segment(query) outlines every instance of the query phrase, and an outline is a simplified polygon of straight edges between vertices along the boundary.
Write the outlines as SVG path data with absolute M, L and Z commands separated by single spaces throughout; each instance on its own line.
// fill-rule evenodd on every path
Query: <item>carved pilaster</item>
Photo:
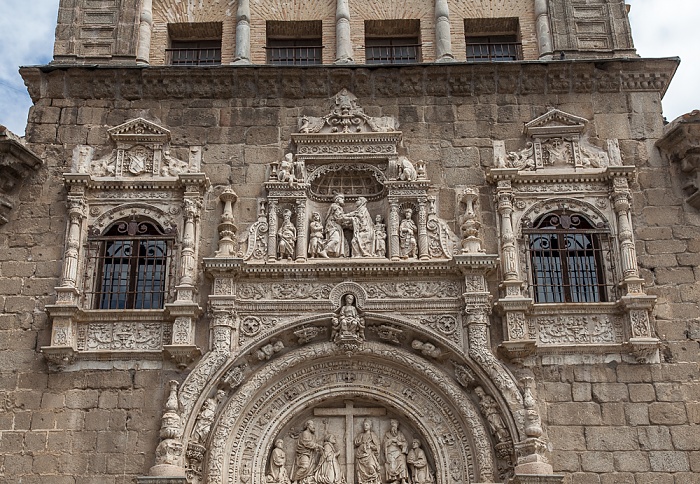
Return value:
M 232 337 L 234 332 L 235 316 L 235 312 L 231 309 L 221 309 L 217 308 L 212 314 L 210 326 L 211 330 L 211 340 L 210 344 L 211 350 L 217 353 L 221 353 L 230 354 L 237 345 L 236 339 Z
M 389 224 L 389 235 L 388 239 L 389 243 L 389 251 L 390 259 L 396 261 L 400 260 L 399 251 L 400 240 L 399 235 L 399 207 L 398 200 L 394 198 L 390 198 L 389 201 L 390 205 Z
M 250 9 L 249 0 L 239 0 L 237 12 L 236 37 L 236 46 L 235 51 L 234 64 L 251 64 L 250 55 Z
M 297 238 L 296 243 L 296 256 L 295 260 L 298 262 L 306 262 L 307 236 L 307 229 L 306 200 L 304 199 L 297 200 L 295 205 Z
M 200 216 L 201 205 L 201 201 L 196 198 L 186 198 L 183 203 L 184 223 L 180 264 L 180 274 L 179 285 L 193 285 L 195 281 L 195 268 L 196 262 L 195 257 L 196 235 L 196 226 Z M 177 298 L 180 299 L 180 293 Z
M 501 248 L 503 256 L 503 272 L 506 281 L 511 281 L 520 280 L 517 263 L 517 258 L 516 239 L 513 227 L 512 219 L 513 207 L 513 195 L 510 182 L 499 182 L 497 193 L 497 209 L 500 217 L 501 225 Z
M 350 31 L 350 14 L 348 0 L 337 0 L 336 9 L 336 64 L 345 64 L 354 63 L 352 52 L 352 45 Z
M 436 62 L 453 62 L 454 58 L 451 47 L 451 37 L 449 11 L 447 0 L 435 0 L 435 48 Z
M 268 202 L 268 262 L 275 262 L 277 257 L 277 243 L 278 217 L 277 213 L 278 203 L 276 199 L 269 199 Z
M 418 232 L 418 248 L 420 260 L 426 260 L 430 259 L 427 230 L 427 197 L 421 197 L 418 201 L 418 224 L 417 228 Z
M 632 289 L 637 289 L 635 282 L 639 280 L 639 274 L 632 226 L 630 218 L 630 195 L 627 180 L 623 178 L 616 178 L 614 181 L 614 188 L 611 196 L 618 223 L 618 232 L 620 247 L 621 268 L 624 280 L 629 280 L 633 282 Z
M 84 195 L 82 194 L 78 196 L 69 196 L 68 201 L 68 215 L 69 219 L 68 224 L 64 260 L 61 283 L 61 288 L 75 288 L 77 283 L 77 277 L 79 257 L 79 251 L 82 239 L 82 228 L 83 222 L 86 216 L 86 201 Z

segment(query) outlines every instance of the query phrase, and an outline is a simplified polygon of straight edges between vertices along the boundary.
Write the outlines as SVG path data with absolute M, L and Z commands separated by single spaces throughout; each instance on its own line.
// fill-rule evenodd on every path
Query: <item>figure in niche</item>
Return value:
M 380 442 L 378 436 L 372 430 L 372 424 L 370 420 L 366 419 L 363 423 L 363 432 L 357 436 L 354 441 L 355 449 L 355 459 L 357 471 L 357 484 L 382 484 L 380 473 L 380 466 L 378 458 L 379 454 Z
M 340 452 L 337 451 L 337 444 L 336 437 L 331 434 L 325 437 L 322 447 L 322 451 L 320 461 L 315 473 L 315 479 L 317 484 L 345 484 L 345 477 L 340 467 L 338 459 Z
M 487 395 L 481 387 L 476 387 L 474 391 L 480 400 L 479 405 L 481 412 L 486 419 L 492 432 L 496 437 L 499 443 L 509 441 L 510 439 L 508 431 L 499 412 L 497 402 L 489 395 Z
M 325 244 L 323 224 L 321 222 L 321 217 L 319 212 L 313 212 L 311 221 L 309 225 L 309 243 L 308 252 L 309 258 L 321 257 L 328 258 L 325 248 Z
M 279 240 L 278 243 L 279 259 L 294 259 L 294 256 L 297 233 L 295 226 L 291 221 L 292 212 L 289 210 L 283 210 L 283 221 L 278 233 Z
M 374 254 L 373 250 L 374 240 L 374 224 L 371 216 L 366 206 L 367 200 L 363 197 L 359 197 L 357 201 L 355 210 L 345 215 L 351 221 L 353 230 L 353 237 L 351 242 L 352 252 L 352 257 L 372 257 Z
M 406 455 L 408 452 L 408 443 L 403 433 L 398 428 L 398 421 L 393 418 L 390 422 L 390 430 L 384 434 L 383 443 L 383 447 L 385 463 L 386 480 L 387 484 L 408 484 L 408 472 L 406 464 Z
M 400 221 L 399 230 L 399 254 L 402 259 L 412 258 L 416 258 L 417 254 L 417 245 L 416 238 L 417 228 L 412 219 L 412 210 L 408 207 L 404 212 L 404 219 Z
M 414 439 L 412 442 L 412 448 L 409 452 L 406 460 L 411 470 L 411 477 L 414 484 L 432 484 L 434 480 L 433 474 L 428 464 L 425 452 L 424 452 L 418 439 Z
M 344 196 L 339 194 L 334 199 L 334 201 L 329 208 L 326 218 L 325 228 L 327 237 L 325 249 L 328 256 L 332 258 L 347 257 L 348 253 L 348 245 L 343 233 L 343 226 L 346 222 L 346 216 L 343 208 L 344 202 Z
M 375 219 L 374 230 L 374 246 L 373 251 L 375 256 L 382 258 L 386 257 L 386 239 L 387 235 L 386 230 L 386 226 L 383 222 L 381 215 L 377 215 Z
M 286 468 L 286 454 L 284 450 L 284 443 L 282 439 L 275 440 L 275 448 L 272 450 L 270 459 L 269 472 L 266 477 L 266 481 L 271 484 L 290 484 L 290 480 Z
M 296 447 L 295 459 L 292 471 L 292 480 L 298 484 L 313 484 L 313 475 L 316 465 L 318 453 L 322 451 L 322 446 L 316 441 L 315 434 L 316 429 L 313 420 L 308 420 L 305 425 L 305 428 L 299 436 Z
M 416 181 L 417 177 L 417 173 L 412 163 L 404 156 L 400 156 L 398 162 L 397 166 L 398 170 L 398 174 L 397 179 L 403 181 Z
M 218 390 L 215 396 L 207 399 L 202 406 L 200 413 L 196 419 L 193 431 L 193 436 L 196 442 L 204 444 L 210 432 L 218 406 L 223 399 L 225 398 L 226 394 L 223 390 Z
M 341 307 L 337 316 L 333 316 L 332 325 L 332 333 L 331 340 L 337 342 L 342 339 L 349 338 L 364 341 L 365 337 L 365 322 L 363 317 L 355 306 L 355 298 L 351 293 L 344 296 L 344 305 Z
M 277 177 L 278 181 L 283 182 L 288 182 L 291 186 L 295 181 L 295 164 L 293 160 L 293 153 L 289 153 L 280 161 L 277 173 Z

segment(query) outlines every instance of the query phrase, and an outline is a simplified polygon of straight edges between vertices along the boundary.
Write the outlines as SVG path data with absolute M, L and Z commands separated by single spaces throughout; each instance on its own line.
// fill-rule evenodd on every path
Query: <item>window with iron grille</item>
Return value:
M 266 25 L 267 41 L 266 49 L 267 53 L 267 63 L 275 65 L 317 65 L 322 63 L 322 21 L 268 21 Z
M 366 54 L 366 64 L 397 64 L 414 63 L 419 62 L 420 56 L 420 44 L 417 37 L 410 38 L 368 38 L 365 40 Z
M 465 19 L 466 61 L 471 62 L 485 61 L 490 62 L 500 62 L 522 60 L 522 45 L 519 39 L 519 18 L 512 18 L 475 18 Z
M 221 65 L 221 40 L 183 41 L 178 41 L 172 40 L 170 49 L 166 49 L 167 61 L 168 65 L 181 66 Z
M 610 282 L 612 272 L 612 260 L 609 232 L 606 227 L 594 226 L 584 216 L 562 212 L 557 212 L 541 216 L 532 227 L 523 229 L 523 234 L 527 237 L 528 251 L 531 274 L 531 294 L 536 303 L 579 303 L 606 302 L 614 299 L 614 285 Z
M 174 235 L 166 233 L 156 224 L 150 221 L 133 219 L 128 221 L 118 221 L 108 228 L 103 235 L 89 237 L 89 261 L 86 268 L 94 271 L 94 290 L 88 294 L 95 309 L 158 309 L 163 308 L 168 288 L 171 284 L 171 265 L 174 242 Z

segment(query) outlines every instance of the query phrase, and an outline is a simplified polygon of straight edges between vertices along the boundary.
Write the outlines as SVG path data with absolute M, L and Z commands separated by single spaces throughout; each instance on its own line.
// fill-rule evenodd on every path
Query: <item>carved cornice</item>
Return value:
M 13 208 L 13 204 L 9 198 L 16 190 L 23 180 L 31 175 L 31 173 L 39 169 L 43 163 L 41 159 L 24 145 L 21 139 L 12 133 L 3 126 L 0 125 L 0 224 L 5 224 L 8 220 L 6 215 Z
M 681 116 L 665 127 L 663 137 L 657 141 L 656 146 L 667 156 L 669 160 L 680 164 L 681 175 L 682 179 L 681 184 L 687 197 L 686 202 L 695 208 L 700 210 L 700 183 L 698 175 L 700 171 L 700 110 L 696 110 Z
M 573 169 L 549 170 L 537 172 L 531 171 L 522 171 L 516 168 L 494 168 L 489 170 L 487 174 L 487 180 L 491 183 L 496 183 L 505 180 L 509 180 L 515 183 L 528 184 L 557 183 L 586 183 L 608 181 L 618 177 L 623 177 L 630 181 L 634 180 L 635 172 L 635 166 L 612 166 L 604 168 Z
M 202 67 L 195 70 L 171 66 L 151 67 L 97 67 L 61 66 L 25 67 L 20 70 L 34 103 L 43 98 L 113 99 L 242 98 L 285 98 L 290 99 L 327 98 L 340 84 L 362 97 L 392 97 L 429 95 L 452 96 L 469 96 L 489 94 L 530 94 L 609 93 L 640 91 L 665 93 L 679 63 L 677 58 L 652 59 L 536 61 L 493 64 L 469 63 L 431 64 L 401 67 L 401 81 L 390 86 L 380 81 L 393 66 L 369 68 L 358 66 L 331 66 L 307 67 L 295 71 L 300 83 L 293 89 L 287 89 L 283 77 L 289 75 L 289 70 L 263 66 L 230 66 Z

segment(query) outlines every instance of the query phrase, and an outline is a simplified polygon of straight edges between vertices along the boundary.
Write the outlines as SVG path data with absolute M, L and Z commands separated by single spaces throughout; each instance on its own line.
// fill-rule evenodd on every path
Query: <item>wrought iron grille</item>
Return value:
M 613 259 L 609 233 L 605 228 L 595 228 L 583 216 L 560 213 L 547 215 L 539 219 L 535 227 L 522 229 L 528 240 L 528 256 L 531 272 L 531 294 L 536 303 L 568 303 L 605 302 L 615 299 L 615 287 L 611 280 Z
M 367 64 L 396 64 L 415 63 L 420 61 L 420 45 L 417 38 L 397 38 L 393 39 L 387 38 L 381 38 L 377 39 L 366 39 L 365 55 Z
M 275 46 L 271 45 L 266 47 L 267 53 L 268 63 L 276 65 L 317 65 L 322 63 L 322 46 Z
M 514 61 L 522 59 L 522 44 L 519 42 L 506 42 L 500 41 L 486 37 L 479 37 L 471 38 L 467 37 L 467 62 L 474 62 L 484 61 L 493 62 Z
M 175 66 L 190 66 L 217 65 L 221 65 L 221 47 L 214 48 L 176 48 L 166 49 L 167 64 Z
M 171 272 L 174 237 L 166 235 L 150 222 L 124 221 L 115 224 L 102 236 L 92 236 L 89 240 L 89 260 L 86 267 L 94 272 L 94 290 L 87 293 L 94 309 L 159 309 L 163 307 L 168 287 L 171 287 Z

